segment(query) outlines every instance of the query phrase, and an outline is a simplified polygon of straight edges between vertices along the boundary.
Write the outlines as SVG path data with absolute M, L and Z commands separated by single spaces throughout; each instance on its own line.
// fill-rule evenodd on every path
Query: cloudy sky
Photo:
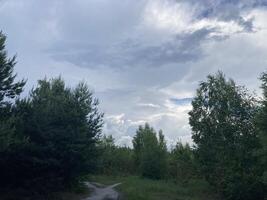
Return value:
M 221 70 L 229 77 L 234 78 L 238 84 L 245 85 L 252 91 L 258 92 L 260 83 L 257 79 L 261 73 L 267 69 L 267 0 L 138 0 L 7 0 L 0 0 L 0 23 L 2 31 L 8 36 L 7 48 L 10 55 L 17 54 L 18 63 L 16 67 L 19 77 L 24 77 L 28 79 L 25 95 L 32 88 L 38 79 L 61 75 L 70 87 L 82 80 L 87 82 L 100 100 L 100 108 L 105 114 L 105 122 L 104 133 L 114 135 L 118 144 L 123 145 L 130 145 L 137 126 L 148 122 L 157 129 L 163 129 L 169 146 L 179 139 L 184 142 L 191 142 L 187 114 L 190 109 L 190 101 L 199 82 L 205 79 L 206 75 Z

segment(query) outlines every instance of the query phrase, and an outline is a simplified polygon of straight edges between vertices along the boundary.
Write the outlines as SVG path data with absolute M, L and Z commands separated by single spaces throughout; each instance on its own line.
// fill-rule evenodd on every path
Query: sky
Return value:
M 200 82 L 204 80 L 208 74 L 212 74 L 220 70 L 233 79 L 240 85 L 245 85 L 250 91 L 260 95 L 260 83 L 258 79 L 261 73 L 267 70 L 267 0 L 137 0 L 0 0 L 0 28 L 7 37 L 7 49 L 10 56 L 17 54 L 17 64 L 15 68 L 19 78 L 24 78 L 28 80 L 24 93 L 25 96 L 39 79 L 56 77 L 61 75 L 69 87 L 74 87 L 78 82 L 83 81 L 87 82 L 94 94 L 100 101 L 100 110 L 105 113 L 105 124 L 103 128 L 103 134 L 113 135 L 118 145 L 131 146 L 131 141 L 137 127 L 147 122 L 157 130 L 162 129 L 169 146 L 174 145 L 178 141 L 192 144 L 190 127 L 188 123 L 188 113 L 191 108 L 191 101 Z

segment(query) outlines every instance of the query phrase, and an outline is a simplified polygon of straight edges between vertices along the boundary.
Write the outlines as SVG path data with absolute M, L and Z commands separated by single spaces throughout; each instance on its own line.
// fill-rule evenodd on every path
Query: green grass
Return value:
M 57 200 L 79 200 L 87 198 L 89 196 L 90 196 L 91 191 L 90 190 L 87 186 L 82 183 L 74 185 L 69 189 L 65 191 L 63 191 L 56 193 L 54 199 Z M 52 198 L 51 200 L 53 200 Z
M 69 188 L 62 191 L 55 192 L 39 193 L 33 190 L 26 189 L 20 188 L 6 189 L 0 188 L 0 200 L 37 200 L 35 199 L 42 200 L 79 200 L 84 199 L 89 196 L 91 191 L 88 188 L 88 187 L 81 183 L 82 184 L 76 184 Z
M 211 192 L 211 188 L 209 186 L 205 181 L 201 180 L 192 180 L 187 183 L 181 184 L 183 183 L 177 184 L 171 181 L 159 180 L 153 180 L 145 179 L 135 176 L 122 177 L 102 176 L 88 176 L 90 181 L 98 182 L 103 184 L 108 185 L 120 182 L 123 183 L 116 189 L 122 193 L 123 200 L 160 200 L 164 199 L 169 200 L 217 200 L 216 195 Z

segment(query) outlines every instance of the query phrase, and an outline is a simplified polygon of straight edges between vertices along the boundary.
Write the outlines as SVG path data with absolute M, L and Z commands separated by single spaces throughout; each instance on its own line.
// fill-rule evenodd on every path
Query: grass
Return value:
M 182 184 L 182 183 L 177 184 L 172 181 L 162 180 L 151 180 L 142 178 L 135 176 L 122 177 L 106 176 L 99 176 L 92 175 L 88 177 L 90 181 L 98 182 L 103 184 L 108 185 L 120 182 L 122 183 L 117 189 L 122 195 L 122 200 L 160 200 L 164 199 L 173 200 L 214 200 L 218 199 L 215 194 L 211 192 L 211 188 L 209 186 L 205 181 L 197 179 L 196 180 L 192 180 L 187 183 Z
M 0 188 L 0 200 L 37 200 L 35 199 L 42 200 L 79 200 L 84 199 L 89 196 L 91 191 L 83 184 L 76 184 L 71 188 L 58 192 L 49 192 L 43 193 L 45 192 L 39 193 L 33 190 L 26 189 L 20 188 L 6 189 Z
M 89 188 L 82 183 L 77 185 L 76 185 L 72 188 L 66 191 L 59 192 L 55 194 L 55 200 L 79 200 L 84 199 L 89 196 L 91 192 Z
M 116 188 L 121 194 L 122 200 L 188 200 L 217 200 L 219 199 L 212 191 L 209 185 L 204 180 L 196 179 L 191 180 L 186 183 L 175 183 L 169 180 L 153 180 L 141 178 L 137 176 L 124 176 L 126 177 L 116 176 L 91 175 L 84 178 L 83 181 L 87 180 L 100 183 L 105 185 L 109 185 L 117 183 L 123 183 Z M 49 197 L 39 196 L 34 195 L 30 197 L 26 198 L 20 198 L 27 195 L 22 191 L 10 191 L 10 193 L 5 193 L 5 195 L 0 195 L 0 200 L 11 200 L 24 199 L 31 200 L 35 199 L 42 200 L 79 200 L 84 199 L 90 195 L 90 190 L 82 184 L 80 184 L 70 190 L 57 193 Z

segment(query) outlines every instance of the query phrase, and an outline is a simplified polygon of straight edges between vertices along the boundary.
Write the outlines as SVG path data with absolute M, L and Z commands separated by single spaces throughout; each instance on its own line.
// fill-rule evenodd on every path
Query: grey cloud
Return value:
M 198 19 L 205 18 L 217 18 L 226 21 L 235 20 L 239 21 L 242 14 L 242 12 L 251 10 L 258 7 L 262 7 L 267 6 L 267 1 L 265 0 L 219 0 L 215 1 L 211 0 L 204 0 L 200 1 L 196 0 L 178 0 L 178 2 L 184 2 L 189 3 L 195 6 L 198 6 L 199 10 L 198 11 Z
M 15 0 L 7 0 L 0 8 L 0 22 L 4 32 L 8 35 L 8 49 L 11 54 L 18 53 L 18 62 L 16 70 L 20 76 L 28 78 L 28 87 L 31 88 L 38 78 L 62 75 L 66 80 L 67 84 L 74 85 L 80 80 L 84 80 L 96 90 L 95 94 L 100 100 L 100 109 L 106 113 L 106 124 L 105 133 L 112 133 L 120 143 L 129 143 L 138 124 L 148 121 L 157 129 L 162 128 L 168 140 L 172 141 L 180 137 L 187 141 L 190 137 L 190 130 L 187 119 L 187 105 L 191 101 L 183 98 L 192 96 L 199 80 L 203 80 L 208 73 L 212 73 L 220 69 L 239 83 L 247 85 L 251 88 L 258 88 L 257 76 L 266 68 L 266 30 L 251 32 L 254 28 L 254 20 L 243 18 L 242 14 L 260 6 L 266 14 L 266 1 L 246 0 L 241 1 L 205 0 L 158 0 L 160 2 L 170 2 L 170 7 L 178 2 L 188 4 L 194 14 L 188 22 L 188 26 L 200 20 L 216 20 L 227 23 L 233 21 L 242 27 L 241 34 L 234 34 L 218 35 L 211 37 L 213 33 L 219 33 L 220 29 L 206 27 L 202 27 L 191 30 L 172 32 L 168 30 L 162 31 L 142 23 L 144 10 L 148 2 L 153 2 L 157 0 L 128 0 L 123 1 L 95 0 L 88 1 L 82 0 L 73 1 L 57 0 L 29 0 L 25 1 Z M 259 20 L 260 24 L 264 23 L 264 17 Z M 116 121 L 116 117 L 121 115 L 121 119 Z M 153 104 L 157 107 L 146 106 Z
M 196 13 L 195 20 L 208 19 L 214 19 L 224 21 L 226 22 L 233 21 L 240 25 L 243 29 L 244 31 L 249 32 L 253 31 L 253 19 L 245 19 L 243 15 L 245 13 L 243 12 L 248 12 L 256 8 L 262 8 L 267 7 L 267 1 L 265 0 L 215 0 L 217 1 L 211 0 L 175 0 L 176 2 L 188 4 L 193 7 L 196 8 Z
M 136 41 L 128 40 L 119 44 L 115 45 L 100 46 L 88 45 L 89 46 L 83 45 L 78 47 L 79 51 L 75 50 L 68 52 L 58 49 L 52 51 L 61 53 L 52 53 L 53 58 L 60 61 L 64 61 L 64 60 L 77 65 L 87 67 L 96 67 L 99 65 L 121 68 L 128 67 L 144 66 L 149 67 L 157 67 L 174 63 L 182 63 L 196 60 L 203 56 L 201 49 L 201 42 L 207 39 L 207 36 L 213 31 L 203 28 L 190 34 L 186 34 L 177 35 L 169 39 L 169 41 L 155 45 L 146 44 Z M 76 49 L 71 45 L 64 48 L 68 49 Z
M 177 35 L 170 39 L 170 41 L 156 45 L 152 46 L 148 45 L 134 45 L 128 44 L 124 50 L 124 54 L 126 51 L 126 57 L 127 55 L 131 58 L 126 62 L 133 66 L 139 65 L 144 65 L 148 67 L 156 67 L 168 64 L 175 63 L 185 62 L 189 61 L 193 61 L 201 57 L 200 41 L 204 40 L 211 31 L 206 29 L 201 29 L 189 34 L 185 34 Z
M 220 31 L 213 28 L 204 28 L 191 32 L 186 32 L 170 36 L 166 40 L 155 42 L 147 41 L 142 38 L 136 38 L 131 36 L 138 34 L 136 28 L 141 22 L 142 18 L 142 13 L 147 1 L 141 1 L 141 3 L 133 3 L 137 1 L 128 1 L 119 4 L 116 0 L 114 6 L 109 3 L 101 4 L 97 6 L 86 4 L 81 8 L 68 2 L 66 10 L 57 21 L 61 35 L 64 41 L 60 41 L 47 50 L 50 55 L 56 60 L 61 61 L 66 61 L 80 66 L 92 68 L 102 65 L 112 67 L 119 68 L 143 66 L 150 67 L 157 67 L 174 63 L 183 63 L 197 60 L 203 56 L 201 45 L 211 33 Z M 200 1 L 196 0 L 192 0 L 186 1 L 182 0 L 177 3 L 185 3 L 195 7 L 196 12 L 195 21 L 205 18 L 222 20 L 223 21 L 234 21 L 242 27 L 245 32 L 253 31 L 253 19 L 244 19 L 242 16 L 242 11 L 249 10 L 261 5 L 265 5 L 265 1 L 253 1 L 243 0 L 237 1 L 221 0 L 217 1 L 207 0 Z M 209 39 L 226 39 L 227 35 L 213 37 Z M 170 0 L 165 0 L 174 3 L 175 5 L 176 1 Z M 68 24 L 72 24 L 71 28 Z M 78 7 L 81 10 L 77 11 Z M 127 9 L 131 7 L 130 11 Z
M 193 98 L 171 98 L 170 100 L 174 103 L 178 105 L 181 105 L 190 104 Z

